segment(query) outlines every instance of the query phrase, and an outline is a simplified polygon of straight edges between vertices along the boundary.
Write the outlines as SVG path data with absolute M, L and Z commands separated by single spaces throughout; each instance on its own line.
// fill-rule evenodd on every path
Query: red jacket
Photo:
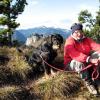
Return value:
M 64 65 L 68 64 L 72 59 L 77 60 L 77 61 L 85 63 L 90 54 L 91 49 L 92 50 L 95 51 L 100 52 L 100 44 L 98 44 L 91 39 L 89 38 L 84 38 L 82 42 L 78 42 L 71 36 L 66 40 L 64 48 Z

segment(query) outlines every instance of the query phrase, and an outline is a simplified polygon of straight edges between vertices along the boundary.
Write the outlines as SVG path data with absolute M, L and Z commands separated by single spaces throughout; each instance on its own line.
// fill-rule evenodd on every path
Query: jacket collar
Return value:
M 77 41 L 79 41 L 74 37 L 71 33 L 71 37 Z M 87 37 L 84 36 L 80 39 L 82 40 Z

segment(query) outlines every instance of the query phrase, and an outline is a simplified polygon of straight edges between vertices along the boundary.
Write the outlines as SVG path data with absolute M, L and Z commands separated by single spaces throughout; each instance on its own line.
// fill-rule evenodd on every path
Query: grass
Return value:
M 33 100 L 33 98 L 29 91 L 28 92 L 26 88 L 25 90 L 25 88 L 13 85 L 12 86 L 10 85 L 8 86 L 4 86 L 0 88 L 0 100 Z
M 12 47 L 13 48 L 5 47 L 0 47 L 0 55 L 5 56 L 9 58 L 9 61 L 6 61 L 6 59 L 4 65 L 2 62 L 0 65 L 0 100 L 99 100 L 100 98 L 99 96 L 98 98 L 91 95 L 89 93 L 85 86 L 83 85 L 82 81 L 77 74 L 73 73 L 63 72 L 57 72 L 55 76 L 56 77 L 50 77 L 49 79 L 45 79 L 37 76 L 37 80 L 33 80 L 33 79 L 29 77 L 34 70 L 29 66 L 24 57 L 22 54 L 16 51 L 16 48 Z M 58 61 L 62 59 L 56 59 L 57 60 L 55 65 L 57 66 L 57 64 L 60 65 Z M 28 52 L 30 53 L 30 51 L 28 51 L 28 49 L 27 49 L 23 52 Z M 62 57 L 61 53 L 59 56 Z M 62 62 L 64 60 L 60 61 Z M 25 83 L 22 82 L 24 81 Z M 32 75 L 31 77 L 33 77 Z M 38 73 L 39 75 L 39 72 Z M 24 84 L 21 84 L 22 83 Z
M 1 87 L 0 90 L 0 100 L 10 100 L 11 99 L 12 100 L 11 97 L 12 99 L 11 94 L 13 95 L 15 91 L 19 89 L 18 87 L 12 86 L 3 86 L 5 87 Z
M 0 49 L 0 55 L 6 56 L 9 57 L 10 61 L 9 61 L 4 65 L 0 65 L 0 78 L 5 80 L 6 79 L 10 77 L 10 78 L 15 80 L 16 82 L 17 78 L 19 81 L 19 79 L 24 80 L 26 80 L 29 72 L 31 71 L 31 68 L 25 60 L 25 59 L 21 54 L 17 52 L 16 48 L 3 47 L 1 48 Z
M 34 83 L 34 81 L 32 85 L 31 83 L 31 86 L 35 92 L 36 93 L 40 94 L 41 98 L 44 100 L 55 100 L 55 98 L 58 100 L 67 100 L 65 99 L 73 95 L 73 93 L 74 93 L 80 89 L 81 83 L 80 79 L 76 76 L 76 75 L 72 77 L 72 76 L 71 74 L 61 73 L 62 72 L 58 73 L 54 78 L 47 79 L 49 80 L 41 79 L 40 79 Z

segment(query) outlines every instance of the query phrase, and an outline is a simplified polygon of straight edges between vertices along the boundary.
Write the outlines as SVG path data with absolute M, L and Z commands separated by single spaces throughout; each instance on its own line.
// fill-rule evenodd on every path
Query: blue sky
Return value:
M 19 28 L 17 29 L 23 29 L 37 27 L 42 26 L 51 27 L 62 28 L 69 29 L 69 28 L 73 23 L 78 22 L 77 18 L 80 11 L 83 10 L 87 9 L 90 12 L 94 15 L 94 18 L 96 14 L 96 10 L 97 12 L 99 8 L 99 0 L 27 0 L 28 4 L 25 8 L 24 12 L 20 15 L 18 17 L 17 22 L 21 23 L 20 24 Z

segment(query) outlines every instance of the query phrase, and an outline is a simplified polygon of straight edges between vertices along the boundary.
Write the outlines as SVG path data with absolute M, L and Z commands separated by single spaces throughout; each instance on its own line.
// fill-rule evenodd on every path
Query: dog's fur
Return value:
M 36 67 L 40 67 L 40 69 L 42 69 L 45 73 L 45 75 L 49 75 L 52 74 L 52 68 L 46 64 L 44 63 L 43 58 L 47 63 L 52 64 L 52 60 L 53 62 L 57 55 L 57 49 L 59 49 L 61 46 L 63 42 L 63 37 L 59 34 L 54 34 L 56 35 L 51 35 L 47 38 L 45 39 L 47 40 L 43 41 L 43 43 L 38 47 L 34 50 L 33 51 L 32 56 L 31 54 L 31 58 L 30 56 L 28 62 L 30 66 L 34 67 L 38 66 Z M 57 46 L 58 48 L 54 49 L 53 46 Z

